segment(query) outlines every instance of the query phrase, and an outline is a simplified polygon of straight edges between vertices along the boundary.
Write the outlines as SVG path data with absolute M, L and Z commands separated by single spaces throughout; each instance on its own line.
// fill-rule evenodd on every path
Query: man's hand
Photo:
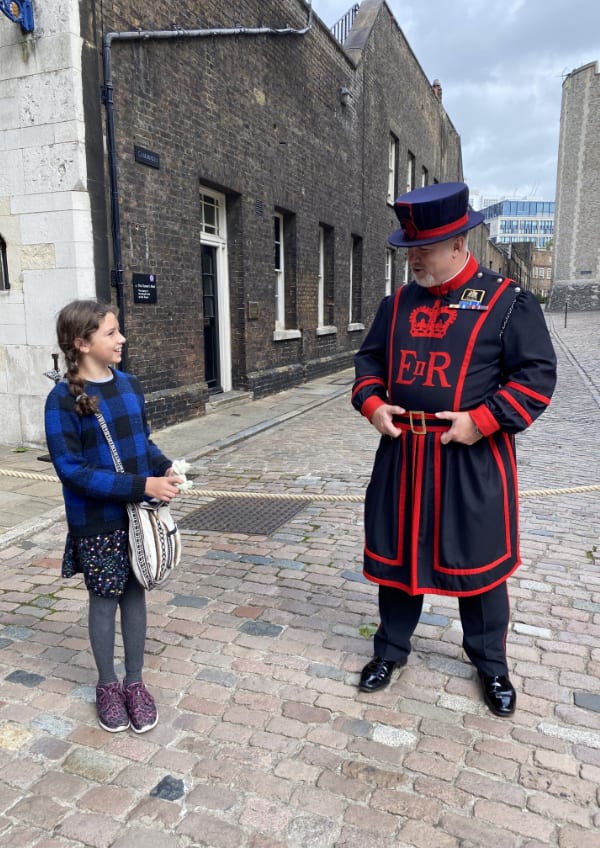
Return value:
M 406 410 L 400 406 L 384 404 L 376 408 L 371 418 L 371 423 L 381 434 L 396 438 L 400 435 L 401 431 L 393 423 L 393 415 L 402 415 Z
M 441 434 L 441 441 L 444 445 L 450 442 L 456 442 L 468 445 L 471 445 L 483 438 L 468 412 L 464 412 L 443 411 L 435 413 L 438 419 L 445 419 L 451 422 L 449 430 Z

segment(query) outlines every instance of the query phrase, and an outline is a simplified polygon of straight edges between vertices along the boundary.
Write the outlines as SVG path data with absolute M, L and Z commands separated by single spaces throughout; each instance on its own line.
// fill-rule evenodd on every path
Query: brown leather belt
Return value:
M 443 419 L 439 419 L 432 413 L 428 413 L 421 411 L 414 411 L 410 410 L 401 415 L 394 416 L 393 421 L 394 426 L 404 431 L 409 431 L 415 435 L 424 435 L 429 432 L 443 432 L 448 430 L 452 423 Z

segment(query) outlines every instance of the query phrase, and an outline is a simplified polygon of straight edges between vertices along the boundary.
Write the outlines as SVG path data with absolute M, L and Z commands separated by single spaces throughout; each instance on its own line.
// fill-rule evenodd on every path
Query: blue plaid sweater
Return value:
M 107 533 L 128 526 L 125 504 L 144 500 L 146 477 L 163 475 L 172 464 L 150 440 L 142 390 L 137 377 L 117 370 L 107 383 L 86 383 L 86 394 L 99 397 L 99 410 L 104 416 L 126 473 L 116 473 L 107 442 L 94 415 L 79 416 L 75 410 L 73 396 L 69 394 L 67 381 L 59 382 L 49 394 L 45 406 L 45 423 L 46 437 L 53 464 L 62 483 L 69 533 L 79 537 Z

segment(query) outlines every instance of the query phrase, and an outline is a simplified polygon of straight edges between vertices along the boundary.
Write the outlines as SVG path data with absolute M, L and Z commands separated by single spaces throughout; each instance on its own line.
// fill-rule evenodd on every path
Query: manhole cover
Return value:
M 271 498 L 235 498 L 221 497 L 189 513 L 177 523 L 181 530 L 232 532 L 261 535 L 270 535 L 308 505 L 308 501 Z

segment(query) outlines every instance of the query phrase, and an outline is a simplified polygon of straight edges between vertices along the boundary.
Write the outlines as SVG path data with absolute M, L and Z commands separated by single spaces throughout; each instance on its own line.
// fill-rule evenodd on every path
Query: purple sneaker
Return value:
M 98 721 L 99 725 L 108 732 L 117 732 L 125 730 L 130 726 L 130 721 L 126 706 L 123 690 L 119 682 L 116 681 L 105 685 L 96 687 L 96 702 Z
M 143 682 L 135 682 L 123 687 L 123 691 L 125 699 L 125 703 L 132 729 L 137 733 L 143 733 L 154 728 L 158 720 L 158 715 L 155 701 L 146 688 Z

